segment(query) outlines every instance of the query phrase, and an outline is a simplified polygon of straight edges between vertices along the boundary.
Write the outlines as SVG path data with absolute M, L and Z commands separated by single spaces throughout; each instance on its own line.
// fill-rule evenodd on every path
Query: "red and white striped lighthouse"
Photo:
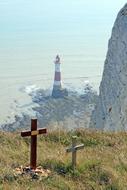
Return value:
M 55 65 L 55 72 L 54 83 L 53 88 L 61 89 L 60 88 L 62 87 L 61 80 L 61 75 L 60 66 L 61 62 L 60 64 L 60 58 L 58 54 L 56 57 L 56 60 L 54 61 Z
M 54 83 L 53 88 L 56 89 L 61 89 L 62 85 L 61 78 L 61 72 L 60 68 L 61 62 L 60 64 L 60 59 L 59 55 L 57 55 L 55 61 L 54 60 L 55 66 L 55 72 Z
M 61 98 L 67 96 L 68 94 L 67 90 L 62 88 L 61 73 L 60 67 L 61 65 L 60 59 L 59 55 L 57 55 L 55 61 L 54 60 L 55 66 L 55 73 L 54 82 L 53 86 L 52 97 L 57 98 Z

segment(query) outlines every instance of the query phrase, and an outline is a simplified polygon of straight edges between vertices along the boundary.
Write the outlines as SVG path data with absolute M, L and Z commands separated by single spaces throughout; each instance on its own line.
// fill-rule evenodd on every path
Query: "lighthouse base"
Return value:
M 63 98 L 67 96 L 68 96 L 68 92 L 67 89 L 61 89 L 63 88 L 59 89 L 53 88 L 52 95 L 53 98 Z

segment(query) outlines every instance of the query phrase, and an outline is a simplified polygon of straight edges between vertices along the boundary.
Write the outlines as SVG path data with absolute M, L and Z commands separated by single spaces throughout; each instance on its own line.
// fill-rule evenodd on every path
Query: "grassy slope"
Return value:
M 21 138 L 19 133 L 8 133 L 0 132 L 0 189 L 9 190 L 20 190 L 18 189 L 27 190 L 34 189 L 38 190 L 42 189 L 47 190 L 49 189 L 54 190 L 70 190 L 68 189 L 75 190 L 103 190 L 122 190 L 127 189 L 127 133 L 107 133 L 85 130 L 80 129 L 74 132 L 68 132 L 60 131 L 60 143 L 59 140 L 59 136 L 57 131 L 48 132 L 50 133 L 45 137 L 38 137 L 38 165 L 41 165 L 47 168 L 51 169 L 52 173 L 50 177 L 39 180 L 35 180 L 29 179 L 22 177 L 18 177 L 16 180 L 13 174 L 13 169 L 17 166 L 23 165 L 27 165 L 29 161 L 28 159 L 29 155 L 29 138 Z M 85 145 L 84 150 L 78 152 L 78 164 L 77 169 L 73 175 L 70 165 L 71 159 L 71 154 L 66 154 L 65 152 L 66 148 L 71 144 L 71 136 L 76 134 L 78 137 L 78 143 L 84 143 Z

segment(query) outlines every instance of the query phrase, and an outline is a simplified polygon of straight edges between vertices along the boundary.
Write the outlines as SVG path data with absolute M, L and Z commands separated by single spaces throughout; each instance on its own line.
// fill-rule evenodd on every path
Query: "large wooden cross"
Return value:
M 73 172 L 75 170 L 76 166 L 76 155 L 77 151 L 83 149 L 84 148 L 84 144 L 78 145 L 76 145 L 76 142 L 77 136 L 73 136 L 72 139 L 72 147 L 71 148 L 67 148 L 66 151 L 67 153 L 72 152 L 72 164 Z
M 38 129 L 37 131 L 37 119 L 32 119 L 31 122 L 31 131 L 25 131 L 21 132 L 21 136 L 24 137 L 31 136 L 31 143 L 30 158 L 30 168 L 35 170 L 36 169 L 37 153 L 37 135 L 42 134 L 46 134 L 47 132 L 46 128 Z

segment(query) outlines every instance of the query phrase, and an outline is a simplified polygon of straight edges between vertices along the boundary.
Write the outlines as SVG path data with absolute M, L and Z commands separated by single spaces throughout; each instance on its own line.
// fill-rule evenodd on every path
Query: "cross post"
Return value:
M 78 137 L 74 136 L 72 138 L 72 150 L 73 148 L 72 155 L 72 164 L 74 170 L 76 167 L 76 152 L 75 148 L 76 144 L 76 138 Z
M 31 136 L 31 142 L 30 157 L 30 168 L 35 170 L 36 169 L 37 155 L 37 135 L 42 134 L 46 134 L 47 132 L 46 128 L 38 129 L 37 131 L 37 119 L 32 119 L 31 122 L 31 131 L 25 131 L 21 132 L 21 136 L 24 137 Z
M 76 168 L 76 163 L 77 157 L 76 159 L 77 155 L 77 151 L 83 149 L 84 148 L 84 144 L 78 145 L 76 145 L 76 142 L 77 136 L 72 136 L 72 147 L 71 148 L 67 148 L 66 151 L 67 153 L 72 152 L 72 164 L 73 172 Z

